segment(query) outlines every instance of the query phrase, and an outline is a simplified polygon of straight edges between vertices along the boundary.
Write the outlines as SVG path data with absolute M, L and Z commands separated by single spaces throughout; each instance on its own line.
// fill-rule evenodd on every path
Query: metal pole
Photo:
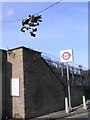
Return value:
M 84 95 L 83 97 L 83 109 L 87 110 L 86 102 L 85 97 Z
M 81 85 L 83 85 L 82 73 L 82 67 L 83 66 L 79 65 L 80 71 L 80 75 L 81 81 Z
M 61 74 L 63 78 L 63 64 L 61 64 Z
M 74 70 L 72 66 L 72 85 L 74 82 Z
M 67 63 L 67 77 L 68 89 L 68 93 L 69 105 L 69 109 L 72 110 L 71 104 L 71 100 L 70 87 L 70 83 L 69 76 L 69 72 L 68 61 Z
M 66 96 L 65 99 L 65 112 L 68 113 L 69 113 L 68 104 L 68 100 Z

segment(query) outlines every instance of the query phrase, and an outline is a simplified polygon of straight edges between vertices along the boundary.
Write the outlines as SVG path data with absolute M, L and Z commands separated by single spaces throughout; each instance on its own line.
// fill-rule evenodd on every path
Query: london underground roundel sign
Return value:
M 72 49 L 70 49 L 66 50 L 60 51 L 60 54 L 61 62 L 69 62 L 73 61 L 73 53 Z

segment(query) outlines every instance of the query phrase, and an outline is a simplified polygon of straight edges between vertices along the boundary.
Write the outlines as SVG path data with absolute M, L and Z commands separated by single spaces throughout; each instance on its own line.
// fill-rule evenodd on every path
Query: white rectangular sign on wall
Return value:
M 11 96 L 19 96 L 19 88 L 20 90 L 19 86 L 20 88 L 19 83 L 19 78 L 15 78 L 11 79 Z
M 73 50 L 71 49 L 66 50 L 60 51 L 60 54 L 61 62 L 72 62 L 73 60 Z

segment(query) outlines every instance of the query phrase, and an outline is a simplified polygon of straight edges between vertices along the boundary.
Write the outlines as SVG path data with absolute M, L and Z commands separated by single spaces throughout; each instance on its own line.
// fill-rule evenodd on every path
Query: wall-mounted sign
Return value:
M 19 96 L 19 78 L 14 78 L 12 79 L 11 80 L 11 96 Z
M 71 49 L 66 50 L 60 51 L 60 54 L 61 62 L 69 62 L 73 61 L 73 50 Z

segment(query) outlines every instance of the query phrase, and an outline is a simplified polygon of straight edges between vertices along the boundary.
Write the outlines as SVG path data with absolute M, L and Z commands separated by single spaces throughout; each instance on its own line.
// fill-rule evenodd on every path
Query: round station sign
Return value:
M 61 62 L 68 62 L 73 61 L 73 54 L 72 49 L 70 49 L 66 50 L 60 51 Z
M 69 52 L 64 52 L 62 56 L 63 59 L 66 60 L 70 59 L 71 55 Z

